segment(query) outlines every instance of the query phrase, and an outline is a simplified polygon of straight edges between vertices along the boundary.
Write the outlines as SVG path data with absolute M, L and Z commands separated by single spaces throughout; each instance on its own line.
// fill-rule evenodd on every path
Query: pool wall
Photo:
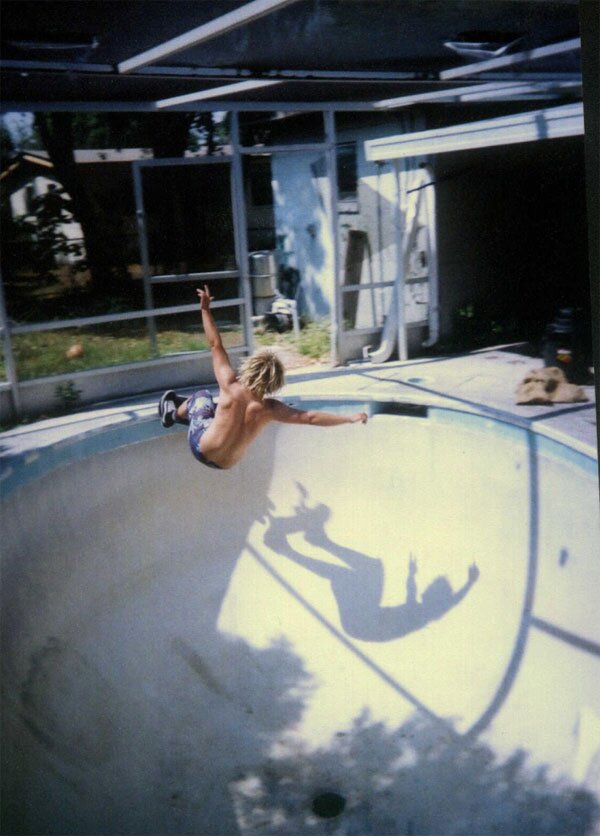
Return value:
M 163 431 L 155 417 L 126 419 L 14 459 L 3 481 L 3 787 L 5 830 L 17 833 L 246 833 L 261 825 L 268 832 L 328 832 L 311 811 L 311 801 L 323 788 L 337 791 L 348 801 L 343 815 L 361 832 L 401 832 L 409 817 L 419 832 L 434 834 L 444 819 L 458 833 L 460 820 L 512 825 L 541 797 L 561 827 L 592 820 L 599 754 L 593 746 L 600 661 L 596 591 L 599 587 L 597 464 L 592 457 L 512 423 L 456 410 L 377 402 L 303 400 L 298 403 L 346 411 L 367 407 L 372 414 L 369 424 L 326 429 L 270 426 L 237 469 L 221 473 L 199 466 L 190 456 L 182 430 Z M 440 797 L 452 797 L 457 763 L 465 763 L 463 801 L 449 811 L 410 789 L 414 780 L 421 785 L 437 751 L 432 786 Z M 513 758 L 526 751 L 532 766 L 549 769 L 546 781 L 513 765 L 514 784 L 489 764 Z M 501 778 L 511 789 L 511 802 L 498 798 Z M 585 783 L 576 805 L 567 787 Z

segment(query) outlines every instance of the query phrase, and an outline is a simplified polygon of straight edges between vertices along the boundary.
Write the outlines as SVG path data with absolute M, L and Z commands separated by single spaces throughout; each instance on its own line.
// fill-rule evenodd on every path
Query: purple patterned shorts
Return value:
M 214 419 L 216 410 L 216 405 L 213 400 L 212 396 L 208 390 L 200 390 L 190 397 L 187 406 L 189 423 L 188 440 L 191 451 L 195 458 L 200 462 L 212 468 L 221 469 L 218 465 L 207 459 L 201 451 L 200 446 L 200 442 L 203 435 Z

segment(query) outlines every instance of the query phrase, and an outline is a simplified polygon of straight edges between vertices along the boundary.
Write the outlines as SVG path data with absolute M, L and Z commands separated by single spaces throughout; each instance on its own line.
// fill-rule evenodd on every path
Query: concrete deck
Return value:
M 514 397 L 517 385 L 529 370 L 543 367 L 542 360 L 520 354 L 517 346 L 502 348 L 493 348 L 457 357 L 389 363 L 376 365 L 367 362 L 336 369 L 324 366 L 315 366 L 290 371 L 281 397 L 307 396 L 344 398 L 387 399 L 419 404 L 445 405 L 469 411 L 479 411 L 482 406 L 501 417 L 505 416 L 535 427 L 537 432 L 564 441 L 593 456 L 597 451 L 597 416 L 594 385 L 583 386 L 588 403 L 545 406 L 517 406 Z M 80 410 L 72 415 L 38 421 L 30 425 L 20 426 L 0 434 L 0 462 L 6 467 L 11 458 L 109 426 L 146 420 L 156 416 L 157 394 L 124 398 Z M 190 394 L 194 389 L 181 389 L 182 394 Z

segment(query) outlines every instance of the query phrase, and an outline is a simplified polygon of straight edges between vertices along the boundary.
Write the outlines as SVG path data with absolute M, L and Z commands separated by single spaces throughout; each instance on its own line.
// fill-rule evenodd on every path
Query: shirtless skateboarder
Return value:
M 351 423 L 367 423 L 367 414 L 362 412 L 347 416 L 315 411 L 305 411 L 293 408 L 270 396 L 284 385 L 284 368 L 278 357 L 268 349 L 259 350 L 244 361 L 238 375 L 233 369 L 210 309 L 211 299 L 208 286 L 204 284 L 204 289 L 197 289 L 204 331 L 210 345 L 214 372 L 220 390 L 218 406 L 207 390 L 201 390 L 187 399 L 177 395 L 172 389 L 165 392 L 159 403 L 159 413 L 163 426 L 170 427 L 175 423 L 189 424 L 188 440 L 194 457 L 207 466 L 218 469 L 229 469 L 239 462 L 246 450 L 266 425 L 272 421 L 293 424 L 327 427 Z

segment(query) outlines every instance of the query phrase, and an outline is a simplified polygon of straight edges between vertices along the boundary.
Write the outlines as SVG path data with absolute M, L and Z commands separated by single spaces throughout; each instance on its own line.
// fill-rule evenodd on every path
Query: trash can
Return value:
M 268 251 L 258 251 L 249 254 L 250 274 L 252 290 L 254 314 L 260 315 L 270 312 L 273 303 L 277 295 L 277 262 L 275 253 Z
M 568 381 L 572 383 L 581 382 L 585 377 L 586 367 L 579 311 L 571 307 L 561 308 L 553 322 L 547 324 L 544 344 L 544 363 L 546 367 L 558 367 L 563 371 Z

